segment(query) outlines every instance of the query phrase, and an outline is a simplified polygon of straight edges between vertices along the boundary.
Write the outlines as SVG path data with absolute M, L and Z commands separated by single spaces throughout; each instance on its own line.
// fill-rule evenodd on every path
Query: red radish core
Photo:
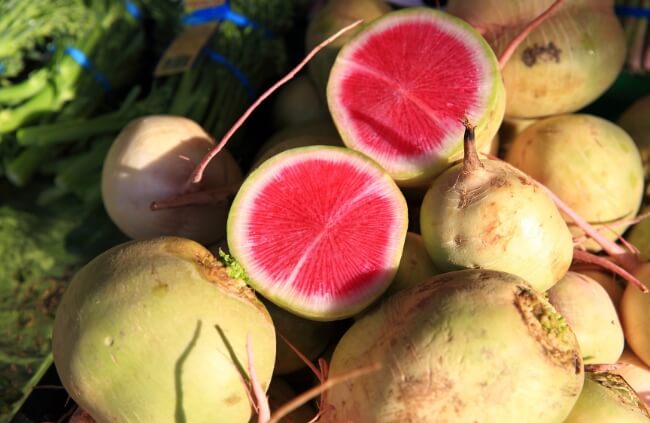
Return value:
M 406 234 L 406 204 L 396 185 L 377 165 L 359 154 L 342 148 L 317 146 L 290 150 L 275 157 L 264 164 L 248 178 L 235 198 L 228 224 L 229 245 L 234 256 L 242 264 L 256 289 L 277 304 L 305 317 L 327 320 L 346 317 L 355 313 L 367 305 L 384 291 L 395 274 Z
M 464 130 L 461 120 L 465 117 L 473 122 L 480 122 L 497 94 L 500 76 L 494 56 L 483 39 L 469 26 L 446 14 L 429 10 L 407 11 L 390 13 L 372 24 L 351 41 L 341 52 L 333 69 L 328 88 L 329 107 L 346 145 L 373 158 L 389 172 L 398 182 L 425 173 L 436 173 L 431 169 L 440 158 L 462 150 L 462 138 Z

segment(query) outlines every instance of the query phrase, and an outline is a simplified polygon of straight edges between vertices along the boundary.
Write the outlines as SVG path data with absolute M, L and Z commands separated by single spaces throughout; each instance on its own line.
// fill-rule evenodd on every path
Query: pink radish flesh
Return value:
M 462 137 L 464 129 L 461 120 L 465 117 L 474 122 L 482 122 L 491 108 L 496 107 L 493 117 L 498 121 L 501 113 L 494 104 L 500 85 L 496 60 L 484 41 L 468 27 L 448 15 L 430 11 L 391 13 L 372 24 L 346 46 L 338 56 L 329 81 L 328 96 L 330 110 L 346 145 L 371 157 L 383 166 L 398 182 L 435 174 L 445 166 L 440 161 L 446 162 L 451 154 L 462 152 Z
M 313 318 L 326 320 L 350 316 L 368 304 L 386 289 L 396 270 L 406 233 L 406 204 L 396 185 L 378 166 L 354 152 L 341 148 L 320 146 L 289 150 L 268 161 L 249 177 L 235 199 L 229 220 L 229 245 L 233 254 L 245 268 L 254 287 L 272 301 L 294 313 Z

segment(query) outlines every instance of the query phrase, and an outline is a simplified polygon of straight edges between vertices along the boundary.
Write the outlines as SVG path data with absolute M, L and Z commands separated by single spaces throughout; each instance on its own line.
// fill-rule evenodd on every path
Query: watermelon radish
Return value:
M 227 235 L 230 252 L 244 268 L 252 286 L 269 300 L 295 314 L 316 320 L 334 320 L 349 317 L 362 310 L 386 290 L 397 270 L 406 236 L 408 222 L 406 201 L 394 181 L 376 163 L 359 153 L 342 147 L 326 146 L 311 146 L 291 149 L 270 158 L 248 176 L 235 198 L 228 218 Z
M 345 45 L 338 55 L 331 72 L 328 84 L 328 105 L 332 116 L 346 146 L 364 153 L 379 163 L 402 186 L 421 185 L 462 157 L 464 125 L 460 122 L 464 118 L 476 123 L 477 148 L 481 150 L 492 141 L 502 121 L 505 105 L 505 91 L 495 55 L 481 35 L 464 22 L 443 12 L 421 8 L 411 8 L 389 13 L 371 23 Z

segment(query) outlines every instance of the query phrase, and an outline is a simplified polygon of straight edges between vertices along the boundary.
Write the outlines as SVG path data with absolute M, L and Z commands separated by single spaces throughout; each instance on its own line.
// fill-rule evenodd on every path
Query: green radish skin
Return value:
M 287 83 L 277 94 L 274 102 L 272 115 L 273 117 L 274 127 L 278 130 L 315 121 L 323 120 L 329 118 L 329 113 L 314 85 L 307 75 L 299 75 Z
M 620 117 L 617 124 L 626 131 L 631 136 L 638 148 L 642 158 L 644 169 L 644 176 L 647 181 L 650 177 L 650 120 L 647 118 L 650 114 L 650 96 L 646 96 L 639 99 L 626 109 Z
M 565 2 L 537 28 L 530 33 L 518 47 L 502 71 L 507 94 L 506 117 L 535 118 L 566 113 L 575 112 L 595 100 L 611 86 L 623 67 L 626 49 L 624 34 L 620 23 L 613 10 L 614 0 L 573 0 Z M 449 0 L 447 8 L 448 12 L 466 20 L 481 32 L 499 57 L 527 24 L 550 7 L 554 0 Z
M 320 145 L 289 149 L 272 157 L 249 174 L 233 201 L 228 219 L 227 237 L 230 251 L 247 273 L 249 284 L 264 297 L 293 314 L 312 320 L 324 321 L 341 320 L 355 315 L 379 298 L 388 287 L 397 271 L 408 226 L 407 204 L 397 185 L 377 163 L 357 152 L 341 147 Z M 269 251 L 282 251 L 279 257 Z M 344 235 L 338 231 L 352 231 Z
M 547 291 L 548 300 L 565 319 L 577 338 L 584 363 L 591 364 L 614 363 L 620 358 L 624 347 L 624 335 L 615 307 L 605 289 L 596 281 L 584 275 L 569 271 L 563 278 Z
M 247 337 L 250 337 L 256 376 L 264 390 L 269 386 L 275 359 L 275 332 L 271 318 L 263 305 L 243 281 L 229 278 L 227 271 L 208 250 L 197 243 L 183 238 L 163 237 L 144 241 L 134 241 L 119 245 L 99 255 L 77 273 L 64 294 L 55 316 L 52 348 L 56 369 L 68 394 L 98 422 L 247 422 L 251 415 L 251 405 L 240 371 L 248 372 Z
M 586 276 L 600 284 L 605 290 L 610 298 L 616 309 L 618 314 L 620 315 L 620 305 L 624 290 L 625 290 L 625 284 L 613 274 L 606 271 L 596 270 L 576 270 L 576 273 Z
M 626 366 L 620 368 L 612 371 L 612 372 L 621 376 L 634 390 L 647 407 L 650 406 L 650 368 L 645 364 L 630 350 L 626 347 L 619 361 L 621 363 L 626 364 Z
M 393 10 L 384 0 L 328 0 L 324 7 L 316 13 L 307 26 L 305 44 L 307 52 L 312 49 L 342 28 L 360 19 L 364 21 L 363 26 Z M 326 88 L 331 68 L 339 51 L 362 28 L 357 28 L 344 34 L 327 46 L 309 62 L 308 67 L 309 74 L 316 86 L 317 91 L 324 102 L 326 96 Z
M 573 254 L 573 242 L 568 228 L 552 200 L 525 175 L 498 161 L 484 160 L 475 165 L 460 163 L 447 170 L 434 180 L 425 196 L 421 207 L 420 228 L 427 249 L 436 267 L 442 272 L 467 268 L 477 268 L 504 271 L 520 276 L 539 291 L 546 291 L 565 275 L 571 263 Z M 468 158 L 477 153 L 468 151 Z
M 506 156 L 507 161 L 544 185 L 582 217 L 597 228 L 608 239 L 614 240 L 628 228 L 630 223 L 612 225 L 620 220 L 627 220 L 635 217 L 641 204 L 644 186 L 643 171 L 640 154 L 633 141 L 625 131 L 613 123 L 595 116 L 584 114 L 574 114 L 545 118 L 530 126 L 517 137 Z M 585 233 L 566 217 L 573 236 L 580 237 Z M 600 246 L 591 240 L 581 244 L 593 251 L 600 251 Z M 613 226 L 605 228 L 609 223 Z
M 282 152 L 293 148 L 317 145 L 344 146 L 337 131 L 333 124 L 330 120 L 322 120 L 317 122 L 306 123 L 289 127 L 276 133 L 261 146 L 253 161 L 251 168 L 253 170 L 260 166 L 263 162 L 276 155 Z
M 337 333 L 337 325 L 332 322 L 321 322 L 305 319 L 292 314 L 268 301 L 263 301 L 272 318 L 276 333 L 276 359 L 274 369 L 274 375 L 284 375 L 306 367 L 306 363 L 294 352 L 280 336 L 281 334 L 310 361 L 316 359 L 324 350 Z
M 621 319 L 627 344 L 632 350 L 646 365 L 650 365 L 650 295 L 642 293 L 639 289 L 628 283 L 623 294 L 620 307 L 621 315 Z M 646 287 L 649 286 L 650 276 L 650 264 L 646 263 L 636 270 L 634 274 Z
M 476 126 L 476 143 L 478 151 L 489 151 L 503 118 L 505 103 L 505 90 L 496 57 L 487 42 L 467 23 L 446 13 L 426 8 L 406 8 L 385 15 L 369 24 L 342 48 L 331 70 L 327 91 L 328 107 L 345 145 L 367 155 L 384 167 L 400 187 L 420 187 L 429 184 L 431 180 L 463 156 L 463 132 L 462 119 L 466 118 Z M 408 35 L 408 26 L 426 24 L 426 30 L 437 31 L 438 37 L 448 37 L 431 54 L 443 49 L 445 42 L 455 40 L 460 45 L 458 54 L 451 53 L 430 66 L 430 77 L 419 76 L 423 89 L 413 81 L 404 80 L 410 66 L 404 66 L 402 62 L 426 60 L 428 56 L 407 55 L 405 51 L 419 52 L 421 33 L 415 30 L 412 37 L 397 38 L 403 45 L 399 53 L 404 56 L 402 61 L 394 60 L 399 55 L 386 55 L 370 41 L 379 42 L 382 36 L 404 33 Z M 454 79 L 457 75 L 448 70 L 450 65 L 459 65 L 454 60 L 471 63 L 476 79 L 468 82 Z M 459 97 L 457 93 L 436 93 L 436 89 L 451 84 L 457 84 L 459 89 L 467 90 L 471 94 Z M 379 110 L 360 109 L 360 99 L 374 107 Z M 434 75 L 445 82 L 436 86 Z M 373 46 L 372 51 L 363 51 L 369 45 Z M 464 101 L 472 96 L 472 101 L 465 105 Z M 415 118 L 410 111 L 418 111 Z M 446 59 L 452 60 L 447 66 Z
M 386 292 L 386 295 L 392 295 L 397 292 L 416 285 L 427 280 L 441 272 L 437 270 L 428 253 L 421 235 L 413 232 L 408 232 L 406 238 L 400 263 L 396 274 L 389 288 Z
M 584 387 L 574 408 L 563 423 L 611 423 L 616 422 L 635 423 L 650 422 L 650 416 L 643 403 L 638 396 L 622 377 L 613 373 L 586 373 Z
M 626 240 L 632 244 L 639 252 L 641 257 L 646 260 L 650 260 L 650 219 L 646 218 L 635 224 L 626 235 Z M 642 214 L 650 212 L 650 207 L 646 206 L 638 214 Z
M 570 412 L 581 391 L 584 377 L 582 361 L 575 337 L 564 320 L 543 297 L 529 286 L 523 279 L 507 273 L 483 270 L 466 270 L 442 274 L 390 297 L 377 308 L 353 324 L 336 347 L 330 367 L 330 378 L 343 375 L 355 369 L 374 364 L 382 365 L 378 370 L 335 385 L 328 393 L 328 405 L 323 422 L 412 422 L 431 421 L 433 415 L 436 422 L 561 422 Z

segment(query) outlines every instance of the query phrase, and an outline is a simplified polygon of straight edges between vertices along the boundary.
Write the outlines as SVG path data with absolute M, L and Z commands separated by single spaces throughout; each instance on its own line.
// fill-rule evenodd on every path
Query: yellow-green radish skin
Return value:
M 562 318 L 544 298 L 519 277 L 502 272 L 479 270 L 465 270 L 441 275 L 391 296 L 385 302 L 353 324 L 336 347 L 330 367 L 330 377 L 336 377 L 362 367 L 377 364 L 382 366 L 377 370 L 336 385 L 329 391 L 324 422 L 423 422 L 427 421 L 452 422 L 562 422 L 571 410 L 582 388 L 583 380 L 583 367 L 575 337 Z
M 164 237 L 143 241 L 134 241 L 117 246 L 98 256 L 78 272 L 65 292 L 56 314 L 53 336 L 53 355 L 58 374 L 69 395 L 99 423 L 114 422 L 221 422 L 246 423 L 251 415 L 251 406 L 240 371 L 248 372 L 246 344 L 250 336 L 255 372 L 264 390 L 269 386 L 275 358 L 275 331 L 269 314 L 243 281 L 229 278 L 226 269 L 218 263 L 209 251 L 197 243 L 183 238 Z
M 569 271 L 563 278 L 547 291 L 548 300 L 565 319 L 575 334 L 579 344 L 581 353 L 585 364 L 615 363 L 621 355 L 624 347 L 624 335 L 615 307 L 606 291 L 599 283 L 585 275 Z

